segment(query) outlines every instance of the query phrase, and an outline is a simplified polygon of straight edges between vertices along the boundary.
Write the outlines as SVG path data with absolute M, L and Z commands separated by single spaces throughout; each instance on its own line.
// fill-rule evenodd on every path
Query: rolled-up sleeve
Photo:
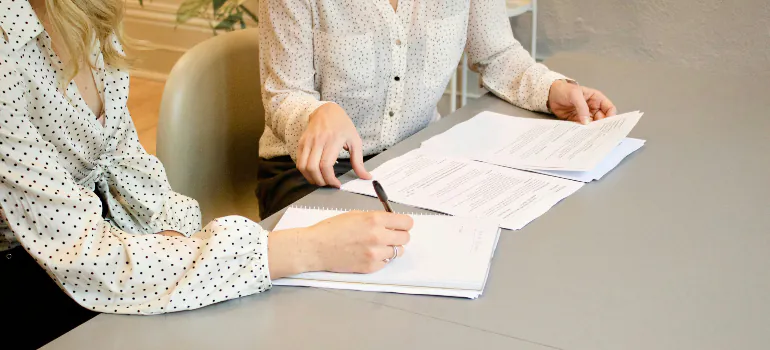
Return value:
M 266 114 L 266 123 L 277 138 L 284 143 L 287 151 L 292 158 L 296 160 L 297 147 L 299 140 L 307 125 L 309 115 L 326 102 L 320 100 L 320 95 L 315 85 L 315 72 L 314 68 L 312 10 L 308 1 L 298 0 L 262 0 L 259 5 L 260 57 L 260 73 L 263 86 L 263 97 Z
M 193 237 L 171 237 L 125 231 L 102 217 L 102 202 L 93 190 L 78 184 L 59 162 L 57 148 L 42 138 L 30 119 L 20 77 L 8 62 L 0 57 L 0 138 L 0 207 L 16 239 L 50 275 L 66 293 L 82 306 L 96 311 L 113 313 L 152 314 L 198 308 L 214 303 L 264 291 L 271 287 L 267 258 L 268 232 L 252 221 L 241 217 L 228 217 L 214 220 Z M 169 225 L 179 228 L 173 220 L 190 222 L 187 227 L 199 227 L 199 221 L 186 220 L 190 204 L 179 197 L 171 196 L 180 202 L 167 203 Z
M 481 73 L 483 83 L 486 88 L 499 97 L 517 106 L 534 111 L 548 112 L 547 104 L 550 86 L 555 81 L 566 77 L 550 70 L 544 65 L 536 62 L 513 36 L 511 27 L 506 12 L 506 0 L 472 0 L 470 4 L 467 51 L 470 65 L 472 69 Z

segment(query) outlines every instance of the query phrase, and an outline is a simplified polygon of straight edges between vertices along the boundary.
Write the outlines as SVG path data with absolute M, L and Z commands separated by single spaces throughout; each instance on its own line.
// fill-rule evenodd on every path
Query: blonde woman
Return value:
M 120 31 L 124 0 L 0 0 L 0 170 L 0 277 L 3 281 L 0 296 L 5 321 L 3 345 L 12 340 L 14 349 L 39 347 L 98 313 L 154 314 L 199 308 L 217 302 L 265 291 L 271 287 L 271 279 L 307 271 L 323 270 L 367 273 L 384 267 L 397 249 L 408 241 L 412 220 L 407 216 L 383 213 L 354 213 L 342 215 L 310 228 L 269 233 L 242 216 L 218 219 L 201 228 L 198 203 L 170 190 L 162 164 L 141 147 L 126 106 L 129 84 Z M 32 332 L 33 338 L 17 336 L 23 331 Z

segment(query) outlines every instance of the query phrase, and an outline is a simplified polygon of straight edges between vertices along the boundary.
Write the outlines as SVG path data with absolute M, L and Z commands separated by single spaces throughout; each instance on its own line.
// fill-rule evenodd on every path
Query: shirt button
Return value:
M 395 115 L 395 112 L 391 111 L 387 114 L 392 117 L 393 116 Z
M 400 46 L 402 43 L 400 39 L 396 39 L 395 44 L 398 46 Z
M 400 81 L 400 77 L 398 76 L 397 75 L 394 79 L 396 80 L 394 81 Z

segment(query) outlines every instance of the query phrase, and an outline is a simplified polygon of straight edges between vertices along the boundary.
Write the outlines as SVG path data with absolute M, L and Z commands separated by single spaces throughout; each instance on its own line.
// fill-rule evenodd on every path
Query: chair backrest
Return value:
M 255 220 L 259 219 L 258 206 L 254 191 L 256 187 L 258 151 L 258 141 L 264 129 L 264 110 L 262 102 L 259 69 L 258 34 L 257 29 L 246 29 L 216 36 L 197 45 L 184 54 L 173 68 L 166 83 L 162 99 L 157 134 L 157 156 L 165 166 L 171 186 L 175 191 L 198 200 L 202 211 L 204 224 L 213 218 L 230 215 L 241 215 Z

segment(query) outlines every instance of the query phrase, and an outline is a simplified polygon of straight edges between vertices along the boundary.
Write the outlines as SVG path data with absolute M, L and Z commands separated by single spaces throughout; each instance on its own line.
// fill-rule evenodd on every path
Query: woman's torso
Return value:
M 55 148 L 58 154 L 58 166 L 63 167 L 75 181 L 87 188 L 94 189 L 100 167 L 117 147 L 117 142 L 122 133 L 131 132 L 130 119 L 127 115 L 126 103 L 128 91 L 128 74 L 105 66 L 101 56 L 96 54 L 94 70 L 87 69 L 77 78 L 63 88 L 59 82 L 63 74 L 63 65 L 52 48 L 51 39 L 38 21 L 29 21 L 13 29 L 17 31 L 39 34 L 20 48 L 5 52 L 16 64 L 15 74 L 19 74 L 21 86 L 17 86 L 11 93 L 20 95 L 26 101 L 28 118 L 35 127 L 41 138 Z M 4 214 L 0 208 L 0 251 L 15 247 L 17 243 L 6 222 Z M 92 80 L 89 95 L 82 95 L 74 81 L 78 81 L 85 87 L 90 74 Z M 98 115 L 91 108 L 101 108 L 103 112 Z
M 470 0 L 431 1 L 415 0 L 400 0 L 395 11 L 388 0 L 364 1 L 334 0 L 317 0 L 311 2 L 313 15 L 315 87 L 323 101 L 332 101 L 344 108 L 353 121 L 363 141 L 365 155 L 378 153 L 422 129 L 438 118 L 436 106 L 458 64 L 465 46 L 470 4 Z M 264 134 L 261 146 L 269 148 L 280 142 L 269 130 Z M 259 151 L 262 156 L 269 158 L 283 152 L 268 149 Z M 273 23 L 273 25 L 297 25 L 294 23 Z

